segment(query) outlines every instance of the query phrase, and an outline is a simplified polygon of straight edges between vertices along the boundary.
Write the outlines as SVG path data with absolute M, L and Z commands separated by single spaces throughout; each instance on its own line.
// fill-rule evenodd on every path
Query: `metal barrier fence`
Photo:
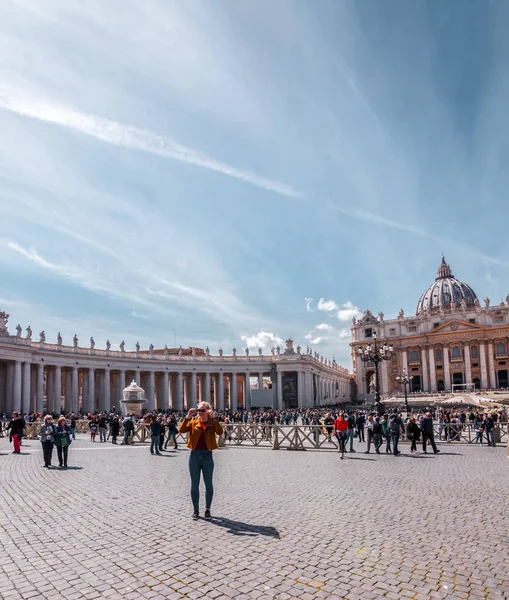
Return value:
M 224 427 L 224 433 L 219 440 L 219 445 L 247 446 L 294 450 L 338 448 L 338 443 L 334 434 L 329 432 L 324 425 L 288 425 L 248 424 L 232 423 Z M 478 432 L 471 423 L 459 424 L 446 424 L 434 423 L 435 441 L 441 443 L 475 443 L 478 439 Z M 130 439 L 131 442 L 146 442 L 150 437 L 149 426 L 144 423 L 137 423 Z M 496 423 L 493 432 L 496 443 L 507 444 L 509 439 L 508 423 Z M 26 438 L 37 439 L 39 434 L 41 422 L 32 423 L 26 422 Z M 89 422 L 82 420 L 76 422 L 76 433 L 90 433 Z M 187 434 L 177 434 L 177 439 L 184 443 L 187 439 Z M 124 437 L 123 426 L 120 427 L 119 439 Z M 487 434 L 482 432 L 483 443 L 487 442 Z M 405 442 L 405 437 L 401 436 L 401 441 Z

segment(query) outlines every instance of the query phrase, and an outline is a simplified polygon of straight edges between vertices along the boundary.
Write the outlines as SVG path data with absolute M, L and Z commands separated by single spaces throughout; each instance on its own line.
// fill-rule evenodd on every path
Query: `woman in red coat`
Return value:
M 335 420 L 334 425 L 335 432 L 338 440 L 339 446 L 339 451 L 341 454 L 340 458 L 343 459 L 344 457 L 346 445 L 348 434 L 348 422 L 344 412 L 342 412 L 339 417 Z

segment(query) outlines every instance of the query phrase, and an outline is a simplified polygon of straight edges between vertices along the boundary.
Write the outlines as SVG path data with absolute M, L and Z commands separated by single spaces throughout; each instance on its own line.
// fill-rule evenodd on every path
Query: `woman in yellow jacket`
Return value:
M 216 435 L 222 435 L 223 429 L 212 412 L 210 404 L 206 402 L 199 402 L 198 407 L 198 418 L 193 418 L 197 410 L 191 407 L 179 428 L 179 433 L 189 433 L 187 447 L 191 449 L 189 460 L 189 469 L 191 480 L 191 497 L 193 505 L 193 519 L 199 519 L 199 494 L 200 474 L 203 473 L 206 495 L 206 502 L 205 519 L 211 519 L 211 505 L 213 497 L 213 478 L 214 464 L 212 451 L 217 448 Z

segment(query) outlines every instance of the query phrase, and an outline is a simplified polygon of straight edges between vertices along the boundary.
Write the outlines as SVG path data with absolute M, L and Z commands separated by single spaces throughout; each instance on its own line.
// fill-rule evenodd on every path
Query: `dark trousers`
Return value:
M 436 444 L 434 440 L 434 436 L 433 434 L 429 434 L 423 431 L 422 433 L 422 437 L 423 451 L 426 451 L 426 443 L 428 439 L 435 453 L 437 452 L 437 448 Z
M 159 454 L 159 448 L 160 436 L 158 435 L 151 435 L 151 443 L 150 450 L 151 454 L 155 454 L 153 453 Z
M 411 439 L 411 451 L 415 451 L 417 450 L 417 446 L 416 445 L 417 441 L 415 437 L 414 437 L 412 438 Z
M 189 469 L 191 480 L 191 495 L 194 511 L 199 511 L 199 492 L 200 476 L 202 473 L 205 486 L 206 498 L 206 509 L 210 509 L 213 497 L 213 480 L 214 462 L 211 450 L 191 450 L 189 458 Z
M 45 466 L 50 466 L 51 464 L 53 449 L 54 443 L 51 441 L 46 441 L 42 442 L 42 447 L 44 459 Z
M 61 466 L 67 466 L 67 459 L 68 455 L 69 445 L 64 446 L 66 447 L 58 446 L 57 447 L 57 453 L 60 467 Z
M 359 427 L 357 428 L 358 434 L 358 440 L 361 441 L 365 442 L 364 427 Z
M 396 455 L 400 453 L 399 450 L 399 443 L 400 433 L 399 431 L 395 433 L 391 431 L 391 438 L 393 450 L 393 454 Z
M 165 443 L 165 449 L 172 438 L 173 440 L 175 449 L 177 447 L 176 432 L 172 431 L 168 431 Z

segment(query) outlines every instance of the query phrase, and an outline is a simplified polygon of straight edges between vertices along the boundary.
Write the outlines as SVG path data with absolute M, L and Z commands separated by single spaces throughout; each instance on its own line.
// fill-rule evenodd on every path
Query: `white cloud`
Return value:
M 317 309 L 321 311 L 328 312 L 332 312 L 337 310 L 340 308 L 338 304 L 337 305 L 335 301 L 331 300 L 326 301 L 322 298 L 320 298 L 317 305 Z
M 305 298 L 306 308 L 307 311 L 310 312 L 314 312 L 314 310 L 311 306 L 312 302 L 313 302 L 313 298 Z
M 321 323 L 321 324 L 315 326 L 315 329 L 326 332 L 330 333 L 334 331 L 334 327 L 330 325 L 325 323 Z
M 355 317 L 359 317 L 363 315 L 359 308 L 355 306 L 352 302 L 349 301 L 344 304 L 343 303 L 338 311 L 337 316 L 338 320 L 343 321 L 348 321 Z
M 282 346 L 283 342 L 282 338 L 270 332 L 261 331 L 251 336 L 242 336 L 241 339 L 245 342 L 247 347 L 251 349 L 257 349 L 260 347 L 264 349 L 270 348 L 277 345 Z
M 305 338 L 309 343 L 313 345 L 317 345 L 327 339 L 327 336 L 323 336 L 313 337 L 312 333 L 305 336 Z
M 42 100 L 35 101 L 16 91 L 0 89 L 0 108 L 21 115 L 75 130 L 104 142 L 132 150 L 138 150 L 217 172 L 267 190 L 292 198 L 302 198 L 303 194 L 289 185 L 265 178 L 250 171 L 240 169 L 214 159 L 194 149 L 181 145 L 176 141 L 133 126 L 76 111 Z

